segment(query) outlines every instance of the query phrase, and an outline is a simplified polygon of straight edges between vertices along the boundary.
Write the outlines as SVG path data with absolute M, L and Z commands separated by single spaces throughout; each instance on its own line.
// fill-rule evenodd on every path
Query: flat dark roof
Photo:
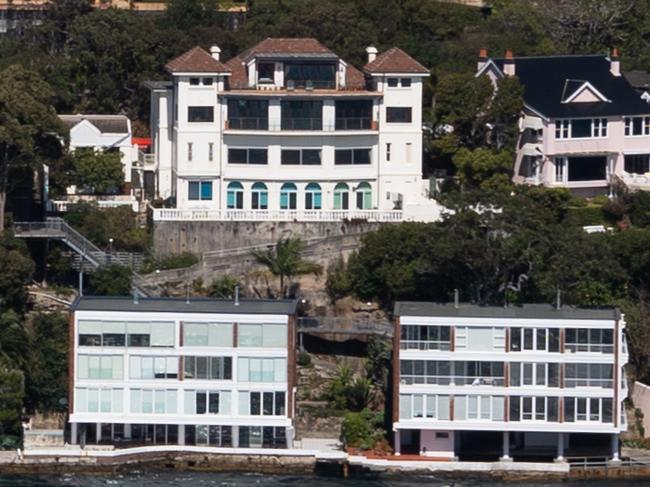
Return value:
M 190 298 L 189 305 L 184 298 L 139 298 L 137 305 L 132 297 L 84 296 L 76 299 L 71 307 L 72 311 L 156 312 L 179 313 L 212 313 L 235 314 L 268 314 L 291 315 L 296 313 L 298 300 L 279 300 L 241 299 L 237 307 L 233 300 L 206 298 Z
M 451 303 L 413 302 L 403 302 L 395 302 L 394 313 L 397 316 L 464 317 L 473 318 L 501 318 L 552 319 L 615 320 L 621 318 L 620 309 L 613 307 L 592 308 L 569 306 L 563 306 L 558 309 L 548 304 L 531 304 L 511 305 L 507 307 L 493 306 L 483 306 L 467 303 L 460 303 L 457 308 Z

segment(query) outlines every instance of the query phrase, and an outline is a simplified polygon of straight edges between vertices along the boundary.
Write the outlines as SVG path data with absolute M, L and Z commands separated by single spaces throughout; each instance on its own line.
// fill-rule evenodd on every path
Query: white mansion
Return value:
M 379 54 L 374 47 L 367 48 L 368 61 L 362 71 L 347 63 L 313 38 L 268 38 L 225 63 L 220 60 L 220 49 L 214 45 L 208 52 L 197 46 L 165 65 L 174 80 L 170 82 L 150 82 L 152 151 L 155 155 L 158 196 L 174 203 L 175 208 L 155 210 L 155 219 L 330 221 L 356 218 L 375 221 L 436 220 L 439 208 L 429 197 L 428 180 L 422 179 L 422 83 L 430 71 L 397 47 Z

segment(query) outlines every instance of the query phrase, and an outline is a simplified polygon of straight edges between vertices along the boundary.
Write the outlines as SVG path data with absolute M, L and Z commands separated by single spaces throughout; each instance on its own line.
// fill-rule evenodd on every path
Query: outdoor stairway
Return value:
M 122 259 L 126 263 L 133 262 L 133 258 L 126 253 L 119 253 L 124 257 L 116 258 L 116 254 L 105 252 L 69 225 L 61 218 L 50 217 L 44 221 L 24 222 L 14 222 L 13 227 L 15 237 L 27 239 L 51 239 L 60 240 L 78 254 L 82 260 L 86 261 L 94 268 L 111 264 L 122 264 Z M 132 278 L 132 284 L 136 292 L 143 297 L 148 296 L 142 286 L 144 279 L 133 271 Z

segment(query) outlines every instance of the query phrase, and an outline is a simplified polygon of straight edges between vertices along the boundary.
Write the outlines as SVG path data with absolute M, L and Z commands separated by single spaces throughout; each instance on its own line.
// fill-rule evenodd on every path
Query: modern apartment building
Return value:
M 650 189 L 650 107 L 647 96 L 635 89 L 621 72 L 619 51 L 615 48 L 609 56 L 595 55 L 515 57 L 509 49 L 504 58 L 489 58 L 486 50 L 481 50 L 476 76 L 486 74 L 494 81 L 505 76 L 517 76 L 524 87 L 524 110 L 519 122 L 520 133 L 513 177 L 515 182 L 569 188 L 572 192 L 586 196 L 609 193 L 615 176 L 634 189 Z
M 226 62 L 221 61 L 219 48 L 214 46 L 207 52 L 198 46 L 167 63 L 166 68 L 173 80 L 166 82 L 148 82 L 151 93 L 151 131 L 158 174 L 158 192 L 161 198 L 172 198 L 176 208 L 155 211 L 154 219 L 333 221 L 355 218 L 378 221 L 399 221 L 405 219 L 434 220 L 438 218 L 438 207 L 428 196 L 428 181 L 422 179 L 422 85 L 430 71 L 397 47 L 379 54 L 374 47 L 367 48 L 367 64 L 359 71 L 316 40 L 309 38 L 268 38 Z
M 75 444 L 110 444 L 120 446 L 145 444 L 196 445 L 249 448 L 284 448 L 292 446 L 295 375 L 295 301 L 190 299 L 109 297 L 81 297 L 74 302 L 71 312 L 69 369 L 71 442 Z
M 420 454 L 441 458 L 500 457 L 505 460 L 514 458 L 552 456 L 560 460 L 569 455 L 607 455 L 617 460 L 619 434 L 628 428 L 623 403 L 628 393 L 624 370 L 628 355 L 624 332 L 624 316 L 615 308 L 586 309 L 564 306 L 557 308 L 541 304 L 501 307 L 486 307 L 468 304 L 440 304 L 421 302 L 397 302 L 395 308 L 393 426 L 396 453 Z

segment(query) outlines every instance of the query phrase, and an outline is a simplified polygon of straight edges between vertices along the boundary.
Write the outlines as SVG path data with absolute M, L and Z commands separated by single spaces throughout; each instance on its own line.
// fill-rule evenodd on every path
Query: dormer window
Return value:
M 274 83 L 274 79 L 275 63 L 258 63 L 258 83 L 265 84 L 270 84 Z
M 334 63 L 306 62 L 298 63 L 285 63 L 285 80 L 287 85 L 291 82 L 295 88 L 326 89 L 332 89 L 336 88 L 336 67 Z

